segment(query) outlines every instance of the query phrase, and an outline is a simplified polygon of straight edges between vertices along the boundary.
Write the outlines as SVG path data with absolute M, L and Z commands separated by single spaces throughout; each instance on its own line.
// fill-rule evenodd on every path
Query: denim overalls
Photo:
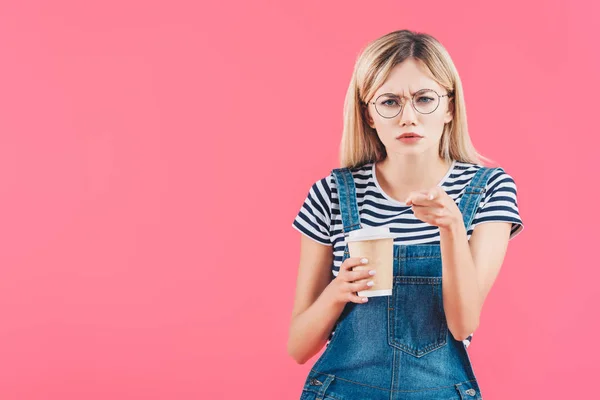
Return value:
M 461 341 L 455 340 L 448 329 L 442 301 L 442 266 L 440 244 L 394 245 L 393 292 L 391 296 L 370 297 L 368 302 L 363 304 L 348 302 L 336 323 L 335 331 L 324 352 L 311 369 L 305 382 L 300 400 L 481 400 L 482 396 L 465 346 Z M 339 168 L 332 171 L 336 180 L 344 235 L 353 230 L 361 228 L 353 176 L 348 168 Z M 467 231 L 471 224 L 493 169 L 481 167 L 466 188 L 459 205 Z M 346 244 L 343 260 L 351 257 Z

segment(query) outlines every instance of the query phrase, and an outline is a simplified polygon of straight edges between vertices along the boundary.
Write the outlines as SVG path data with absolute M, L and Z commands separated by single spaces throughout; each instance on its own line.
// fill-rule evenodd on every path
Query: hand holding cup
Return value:
M 368 278 L 375 276 L 375 270 L 366 269 L 353 271 L 352 269 L 357 266 L 364 266 L 369 263 L 367 259 L 360 257 L 350 257 L 343 261 L 340 267 L 340 271 L 336 277 L 329 285 L 332 291 L 335 303 L 345 303 L 349 302 L 358 303 L 364 303 L 368 301 L 368 297 L 362 297 L 356 294 L 357 292 L 370 289 L 374 282 Z

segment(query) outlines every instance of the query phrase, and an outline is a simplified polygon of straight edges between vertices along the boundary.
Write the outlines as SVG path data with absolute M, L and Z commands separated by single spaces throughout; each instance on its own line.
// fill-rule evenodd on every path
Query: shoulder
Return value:
M 517 186 L 512 176 L 502 167 L 487 167 L 492 169 L 486 185 L 486 191 L 480 203 L 473 221 L 473 227 L 482 223 L 489 222 L 511 222 L 511 232 L 508 240 L 512 239 L 523 230 L 524 225 L 520 215 L 517 194 Z
M 372 178 L 372 167 L 374 163 L 370 162 L 359 166 L 343 168 L 334 168 L 327 177 L 323 178 L 324 181 L 327 181 L 329 187 L 333 192 L 337 192 L 337 187 L 339 183 L 336 175 L 341 177 L 343 173 L 349 173 L 352 177 L 353 182 L 356 186 L 360 186 L 368 183 Z M 337 170 L 337 174 L 335 173 Z
M 326 175 L 321 175 L 312 185 L 309 192 L 309 197 L 316 199 L 322 204 L 331 207 L 331 204 L 338 202 L 337 198 L 338 186 L 338 176 L 341 180 L 342 175 L 349 172 L 356 187 L 366 184 L 370 178 L 371 168 L 371 164 L 367 164 L 356 167 L 348 168 L 334 168 Z
M 489 187 L 498 182 L 514 182 L 513 178 L 502 166 L 491 167 L 483 166 L 479 164 L 456 161 L 453 173 L 454 178 L 464 178 L 468 180 L 472 179 L 476 174 L 479 171 L 483 168 L 490 170 L 487 185 Z
M 328 205 L 331 203 L 332 181 L 332 175 L 330 174 L 326 176 L 322 176 L 315 181 L 312 185 L 309 191 L 309 196 L 319 201 L 323 205 Z
M 485 221 L 500 220 L 512 221 L 516 224 L 522 225 L 519 215 L 517 195 L 517 186 L 513 177 L 501 166 L 488 167 L 477 164 L 465 163 L 460 163 L 460 167 L 463 172 L 469 178 L 462 180 L 466 186 L 482 168 L 488 172 L 486 185 L 484 194 L 479 204 L 474 224 Z

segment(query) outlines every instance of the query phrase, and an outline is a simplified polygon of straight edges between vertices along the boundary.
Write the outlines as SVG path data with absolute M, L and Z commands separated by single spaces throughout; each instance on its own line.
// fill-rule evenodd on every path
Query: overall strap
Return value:
M 340 210 L 342 219 L 344 236 L 347 236 L 350 231 L 361 228 L 360 220 L 356 196 L 356 189 L 354 180 L 351 171 L 347 168 L 339 168 L 331 170 L 336 181 Z
M 489 179 L 496 168 L 488 168 L 482 166 L 476 173 L 466 188 L 464 193 L 460 201 L 459 208 L 463 216 L 463 220 L 466 230 L 468 231 L 474 218 L 481 199 L 486 191 L 486 187 Z

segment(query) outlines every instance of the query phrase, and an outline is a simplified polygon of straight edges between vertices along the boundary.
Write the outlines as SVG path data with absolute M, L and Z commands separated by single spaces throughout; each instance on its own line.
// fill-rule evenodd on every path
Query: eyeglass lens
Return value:
M 386 93 L 379 96 L 375 102 L 376 111 L 382 116 L 386 118 L 391 118 L 399 114 L 402 108 L 403 104 L 402 105 L 403 100 L 398 96 Z M 414 94 L 412 101 L 414 106 L 417 111 L 423 114 L 429 114 L 436 110 L 439 104 L 439 96 L 434 90 L 423 90 Z

